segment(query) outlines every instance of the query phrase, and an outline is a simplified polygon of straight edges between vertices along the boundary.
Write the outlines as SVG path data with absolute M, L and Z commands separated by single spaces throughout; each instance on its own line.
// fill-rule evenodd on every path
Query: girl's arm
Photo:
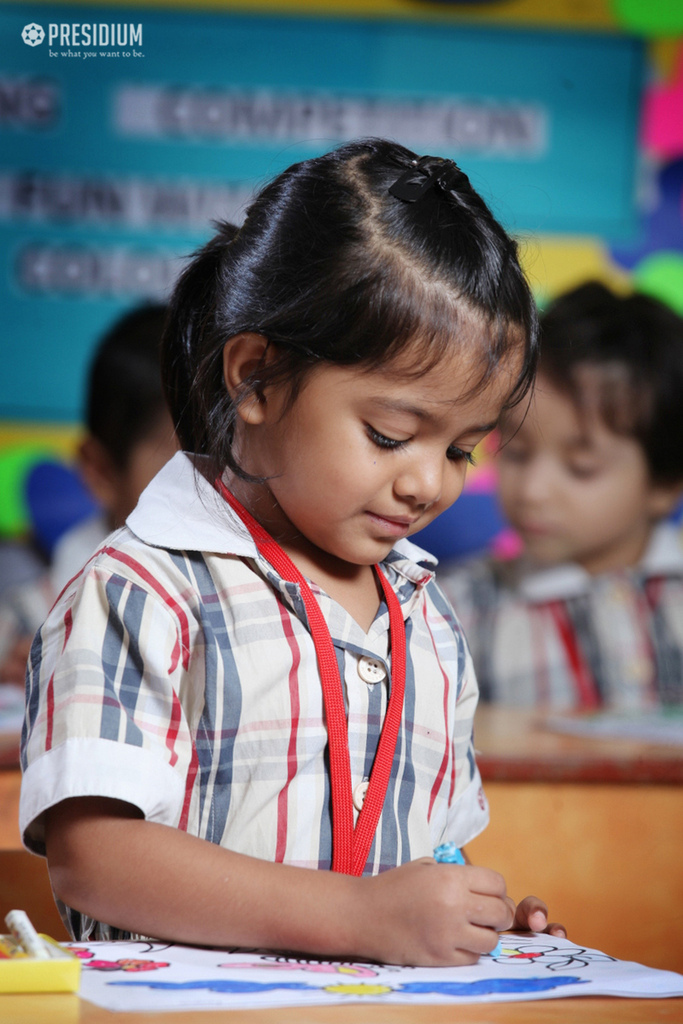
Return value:
M 46 816 L 46 846 L 51 879 L 56 894 L 69 906 L 115 927 L 161 939 L 205 945 L 263 947 L 334 956 L 354 956 L 392 963 L 422 965 L 457 965 L 471 963 L 497 944 L 497 931 L 510 927 L 513 918 L 502 877 L 488 868 L 451 866 L 423 858 L 373 877 L 360 878 L 276 864 L 239 854 L 171 827 L 144 820 L 132 805 L 111 799 L 83 797 L 66 800 L 52 808 Z

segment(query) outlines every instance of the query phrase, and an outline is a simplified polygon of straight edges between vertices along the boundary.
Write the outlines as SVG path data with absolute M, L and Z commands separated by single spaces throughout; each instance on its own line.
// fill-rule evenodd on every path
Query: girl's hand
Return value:
M 465 965 L 475 963 L 480 955 L 493 950 L 498 940 L 498 932 L 510 928 L 514 914 L 514 904 L 506 898 L 505 882 L 501 875 L 487 868 L 436 863 L 432 858 L 423 858 L 362 880 L 361 920 L 358 934 L 366 954 L 383 962 L 421 966 Z
M 527 896 L 516 906 L 510 901 L 514 911 L 514 920 L 510 930 L 528 930 L 540 933 L 545 933 L 564 938 L 568 937 L 564 925 L 556 923 L 548 923 L 548 912 L 546 904 L 535 896 Z

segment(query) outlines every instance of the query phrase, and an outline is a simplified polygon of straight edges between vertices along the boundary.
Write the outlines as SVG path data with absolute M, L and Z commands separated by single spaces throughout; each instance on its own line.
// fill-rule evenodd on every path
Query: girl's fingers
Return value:
M 471 892 L 489 896 L 493 896 L 502 899 L 506 899 L 506 884 L 502 875 L 495 871 L 488 868 L 468 866 L 468 886 Z
M 533 930 L 542 930 L 547 926 L 548 912 L 546 904 L 541 900 L 534 896 L 526 896 L 518 905 L 516 909 L 515 922 L 519 927 L 530 928 Z
M 492 952 L 499 940 L 499 933 L 496 929 L 485 927 L 478 927 L 472 926 L 468 931 L 465 938 L 468 950 L 478 955 L 482 955 Z
M 466 915 L 469 925 L 478 928 L 493 930 L 497 933 L 509 929 L 513 922 L 513 916 L 506 901 L 497 897 L 483 896 L 473 893 L 470 897 Z
M 526 919 L 526 925 L 530 930 L 540 932 L 544 931 L 547 926 L 547 912 L 539 908 L 534 910 L 527 914 Z
M 521 901 L 516 910 L 514 928 L 526 929 L 536 932 L 542 932 L 564 938 L 568 937 L 565 927 L 559 923 L 549 923 L 547 907 L 545 903 L 536 897 L 530 896 Z

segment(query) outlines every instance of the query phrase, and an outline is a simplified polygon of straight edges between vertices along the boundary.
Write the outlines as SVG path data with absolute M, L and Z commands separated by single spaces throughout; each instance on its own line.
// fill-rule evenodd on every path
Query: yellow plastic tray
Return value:
M 80 981 L 81 961 L 49 936 L 41 934 L 41 938 L 59 955 L 49 959 L 38 959 L 19 952 L 11 936 L 1 935 L 0 940 L 0 948 L 6 955 L 0 955 L 0 993 L 74 992 L 78 990 Z M 7 956 L 7 952 L 13 951 L 18 955 Z

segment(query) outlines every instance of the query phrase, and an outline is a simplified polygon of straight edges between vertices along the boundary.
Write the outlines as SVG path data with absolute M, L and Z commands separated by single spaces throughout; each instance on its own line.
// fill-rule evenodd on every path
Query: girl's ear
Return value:
M 265 410 L 265 397 L 252 393 L 243 399 L 245 383 L 268 358 L 268 340 L 262 335 L 251 332 L 243 332 L 232 337 L 225 343 L 223 351 L 223 373 L 226 387 L 237 409 L 237 413 L 244 422 L 251 424 L 259 424 L 263 422 Z

